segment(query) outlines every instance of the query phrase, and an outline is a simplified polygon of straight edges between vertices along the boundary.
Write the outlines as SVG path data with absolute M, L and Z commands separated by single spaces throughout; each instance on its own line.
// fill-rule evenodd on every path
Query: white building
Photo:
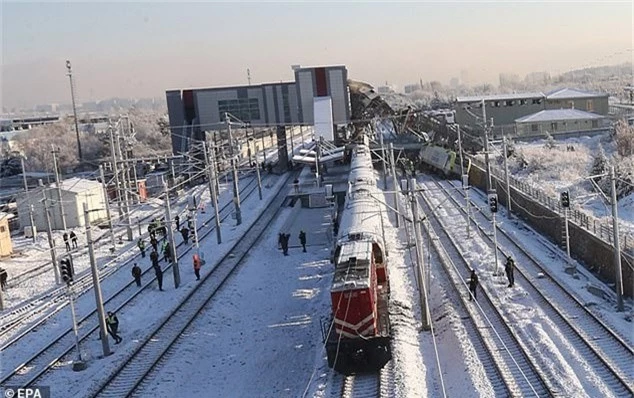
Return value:
M 100 182 L 77 178 L 71 178 L 61 182 L 61 200 L 67 228 L 81 227 L 85 225 L 83 202 L 88 205 L 90 224 L 107 218 L 105 199 L 103 188 Z M 19 221 L 22 228 L 30 225 L 29 207 L 33 206 L 33 217 L 35 225 L 39 232 L 47 229 L 46 217 L 44 211 L 44 197 L 46 197 L 52 228 L 56 230 L 63 230 L 63 225 L 59 203 L 59 191 L 54 183 L 49 186 L 30 190 L 28 196 L 17 200 Z

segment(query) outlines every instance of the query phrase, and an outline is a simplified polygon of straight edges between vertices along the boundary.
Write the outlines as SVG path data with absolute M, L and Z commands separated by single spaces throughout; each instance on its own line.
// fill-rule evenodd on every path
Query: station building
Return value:
M 333 121 L 335 125 L 344 125 L 350 122 L 350 105 L 347 70 L 343 65 L 317 67 L 294 67 L 294 81 L 253 85 L 167 90 L 166 94 L 172 142 L 173 153 L 178 154 L 188 151 L 191 140 L 203 140 L 204 132 L 224 129 L 224 117 L 225 111 L 254 127 L 268 127 L 298 125 L 314 125 L 313 100 L 319 97 L 331 97 Z

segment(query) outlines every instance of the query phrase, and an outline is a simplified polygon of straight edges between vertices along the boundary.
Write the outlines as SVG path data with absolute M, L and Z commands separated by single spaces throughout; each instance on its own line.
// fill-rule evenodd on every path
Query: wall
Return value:
M 613 261 L 614 253 L 611 246 L 588 231 L 572 223 L 569 223 L 569 230 L 571 246 L 571 256 L 605 282 L 613 284 L 616 279 L 616 274 Z M 512 210 L 513 214 L 528 222 L 532 227 L 565 250 L 565 225 L 562 217 L 556 213 L 511 187 L 511 193 L 513 200 Z M 634 289 L 634 273 L 627 263 L 634 264 L 634 258 L 622 252 L 623 296 L 632 297 Z M 470 184 L 486 192 L 486 172 L 473 164 L 470 170 Z M 505 187 L 500 180 L 493 178 L 493 184 L 497 191 L 499 203 L 507 206 L 508 202 Z

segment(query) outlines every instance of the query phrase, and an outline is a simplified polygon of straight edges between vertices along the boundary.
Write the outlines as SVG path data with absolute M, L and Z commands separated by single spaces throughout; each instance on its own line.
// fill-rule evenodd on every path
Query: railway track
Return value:
M 535 364 L 520 340 L 508 325 L 505 319 L 483 288 L 477 300 L 477 307 L 466 305 L 463 298 L 463 303 L 470 315 L 481 340 L 489 354 L 479 353 L 481 358 L 489 357 L 492 361 L 482 363 L 497 369 L 487 369 L 487 374 L 498 374 L 500 378 L 490 379 L 495 392 L 499 392 L 501 396 L 533 396 L 540 397 L 553 396 L 555 391 L 548 381 L 546 376 L 540 369 L 539 365 Z M 432 210 L 434 206 L 422 195 L 423 210 L 428 215 L 430 222 L 430 230 L 436 233 L 439 239 L 434 242 L 435 248 L 441 258 L 445 270 L 453 281 L 453 285 L 458 289 L 464 286 L 464 281 L 461 276 L 469 273 L 470 265 L 461 252 L 459 246 L 451 235 L 445 229 L 436 213 Z M 475 344 L 476 349 L 483 346 Z
M 16 366 L 0 380 L 0 385 L 32 386 L 63 358 L 71 353 L 76 348 L 72 328 L 68 328 L 50 343 L 23 362 Z M 153 277 L 139 290 L 132 281 L 114 293 L 111 297 L 104 301 L 104 305 L 113 310 L 118 311 L 133 300 L 148 287 L 153 284 L 155 277 Z M 98 338 L 99 332 L 99 325 L 97 321 L 96 309 L 78 320 L 78 328 L 86 333 L 80 337 L 80 343 L 90 338 Z M 199 232 L 199 240 L 215 230 L 215 223 L 211 222 L 216 217 L 212 215 L 204 222 L 200 223 Z M 250 196 L 258 189 L 255 180 L 251 180 L 242 188 L 241 195 L 244 199 Z M 229 218 L 233 210 L 233 201 L 229 201 L 220 209 L 219 214 L 222 220 Z M 188 253 L 192 246 L 179 253 L 179 259 Z M 3 366 L 6 366 L 7 359 L 3 354 Z M 177 247 L 183 247 L 182 241 Z M 170 264 L 163 272 L 171 268 Z M 144 272 L 150 272 L 150 268 Z
M 36 323 L 15 337 L 11 337 L 9 341 L 2 344 L 1 351 L 18 341 L 22 336 L 60 311 L 67 304 L 66 287 L 59 287 L 42 294 L 26 303 L 0 316 L 0 339 L 4 339 L 11 333 L 16 331 L 38 315 L 43 315 Z M 127 263 L 139 257 L 140 253 L 134 250 L 131 254 L 129 250 L 122 253 L 100 265 L 100 281 L 119 269 L 111 266 L 115 264 Z M 75 284 L 79 296 L 88 291 L 92 286 L 92 276 L 89 268 L 75 277 Z M 35 276 L 51 270 L 50 262 L 46 262 L 35 267 L 25 273 L 34 272 Z M 146 220 L 151 217 L 162 216 L 164 212 L 161 208 L 141 219 Z M 187 203 L 187 198 L 175 201 L 174 205 L 179 207 Z M 200 193 L 205 187 L 195 189 Z M 87 255 L 86 249 L 81 255 Z M 73 253 L 76 262 L 77 254 Z
M 632 367 L 634 360 L 634 352 L 631 345 L 608 327 L 562 284 L 519 242 L 509 234 L 498 227 L 498 250 L 505 256 L 512 255 L 516 261 L 517 281 L 539 304 L 548 319 L 553 321 L 583 359 L 585 366 L 593 369 L 600 380 L 617 396 L 633 396 L 634 374 Z M 457 196 L 461 196 L 452 184 L 448 189 L 448 183 L 433 182 L 461 213 L 466 215 Z M 488 216 L 475 204 L 474 208 L 478 209 L 474 216 L 482 237 L 492 243 L 492 239 L 481 225 L 490 223 Z M 540 274 L 548 276 L 544 278 L 538 278 Z
M 237 239 L 235 243 L 226 255 L 222 257 L 213 270 L 204 277 L 187 296 L 152 332 L 148 333 L 115 371 L 108 375 L 92 395 L 100 397 L 130 397 L 145 379 L 159 364 L 164 358 L 170 354 L 170 350 L 180 338 L 182 334 L 194 320 L 198 314 L 215 295 L 246 257 L 250 248 L 258 241 L 279 211 L 286 198 L 285 184 L 249 228 L 241 239 Z M 289 174 L 286 181 L 291 179 Z

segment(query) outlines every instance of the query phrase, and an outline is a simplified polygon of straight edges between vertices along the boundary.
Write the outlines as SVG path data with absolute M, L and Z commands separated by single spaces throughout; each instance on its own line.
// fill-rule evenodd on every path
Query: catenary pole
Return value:
M 225 113 L 225 122 L 227 126 L 228 132 L 228 136 L 230 152 L 231 160 L 232 171 L 233 187 L 233 199 L 235 208 L 236 220 L 237 225 L 240 225 L 242 222 L 242 216 L 241 212 L 239 190 L 239 186 L 236 157 L 234 151 L 234 145 L 231 127 L 231 124 L 228 113 Z
M 415 239 L 417 264 L 417 275 L 419 287 L 419 294 L 421 310 L 421 314 L 422 330 L 429 330 L 430 326 L 429 311 L 427 299 L 426 285 L 424 279 L 425 271 L 424 260 L 423 243 L 418 208 L 418 203 L 416 194 L 417 186 L 415 178 L 410 178 L 410 190 L 412 210 L 414 235 Z
M 512 200 L 511 195 L 510 180 L 508 168 L 507 153 L 507 140 L 505 135 L 503 138 L 503 153 L 504 159 L 505 177 L 505 181 L 507 197 L 507 217 L 512 220 Z
M 390 165 L 392 174 L 393 182 L 393 188 L 394 192 L 393 195 L 395 214 L 395 221 L 396 219 L 395 225 L 398 229 L 400 225 L 400 221 L 399 219 L 400 215 L 399 204 L 399 190 L 397 178 L 396 173 L 395 165 L 394 150 L 393 145 L 390 141 L 389 146 Z
M 93 285 L 93 289 L 99 318 L 100 338 L 101 339 L 103 355 L 106 356 L 110 355 L 110 351 L 108 339 L 102 295 L 100 284 L 99 274 L 96 262 L 94 248 L 94 243 L 92 239 L 92 234 L 88 207 L 85 201 L 83 204 L 84 218 L 89 256 L 90 262 Z
M 37 236 L 35 229 L 33 210 L 33 206 L 32 203 L 29 207 L 29 218 L 32 237 L 33 244 L 36 242 Z M 28 197 L 28 191 L 29 193 L 27 179 L 25 172 L 24 155 L 20 155 L 20 159 L 23 179 L 24 188 L 26 196 Z
M 101 177 L 103 192 L 104 190 L 104 202 L 106 210 L 106 214 L 108 219 L 108 224 L 110 232 L 112 243 L 112 248 L 113 254 L 116 247 L 116 239 L 113 227 L 112 218 L 110 208 L 108 192 L 107 185 L 103 168 L 103 165 L 99 165 L 100 179 Z
M 57 189 L 58 196 L 57 201 L 59 208 L 62 224 L 63 230 L 65 231 L 67 230 L 67 226 L 63 202 L 62 197 L 62 192 L 59 172 L 57 158 L 57 154 L 58 152 L 53 145 L 53 150 L 52 152 L 53 156 L 54 168 L 54 172 Z
M 217 243 L 220 244 L 222 241 L 221 234 L 219 213 L 218 204 L 218 194 L 216 190 L 215 179 L 214 164 L 215 166 L 214 153 L 214 149 L 211 149 L 208 154 L 206 142 L 203 142 L 203 152 L 205 159 L 205 163 L 208 175 L 208 181 L 211 199 L 215 214 L 215 222 L 217 239 Z M 210 160 L 208 155 L 212 155 Z
M 48 206 L 48 201 L 45 190 L 43 190 L 43 202 L 44 212 L 47 224 L 47 235 L 51 256 L 52 263 L 55 277 L 56 285 L 61 283 L 60 273 L 58 268 L 57 257 L 55 246 L 53 238 L 52 233 L 51 219 Z
M 482 105 L 482 109 L 484 129 L 484 139 L 485 161 L 486 172 L 487 192 L 488 192 L 492 189 L 492 185 L 490 165 L 489 152 L 488 124 L 486 116 L 486 105 L 483 99 L 481 103 Z
M 180 274 L 178 260 L 175 243 L 173 227 L 172 223 L 169 192 L 168 185 L 165 181 L 163 181 L 165 198 L 165 216 L 168 236 L 168 240 L 170 245 L 170 252 L 173 272 L 174 282 L 175 288 L 178 288 L 180 284 Z
M 613 228 L 614 240 L 613 238 L 614 246 L 614 260 L 616 275 L 617 306 L 617 311 L 621 312 L 624 310 L 623 295 L 623 284 L 621 262 L 621 257 L 618 220 L 618 212 L 616 186 L 615 168 L 613 165 L 610 169 L 611 191 L 611 199 Z

